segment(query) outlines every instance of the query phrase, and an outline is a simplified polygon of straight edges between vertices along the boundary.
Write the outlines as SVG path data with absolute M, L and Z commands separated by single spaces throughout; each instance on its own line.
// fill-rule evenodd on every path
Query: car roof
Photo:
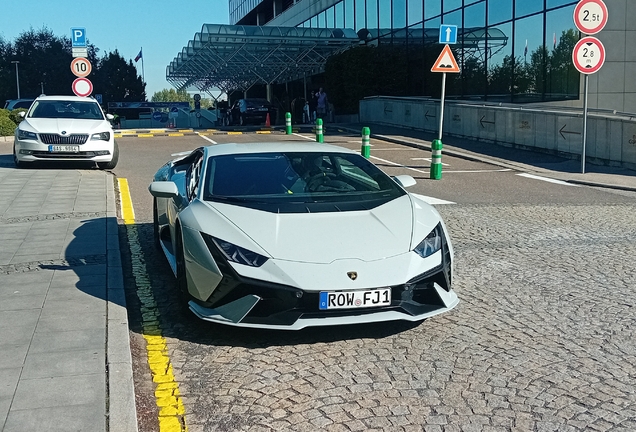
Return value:
M 350 153 L 359 154 L 356 152 L 346 148 L 323 143 L 287 142 L 264 142 L 262 143 L 232 143 L 213 145 L 205 147 L 208 156 L 215 156 L 235 154 L 242 154 L 288 152 L 304 152 L 337 153 Z
M 41 100 L 48 101 L 46 100 L 53 101 L 64 101 L 85 102 L 98 102 L 94 98 L 90 97 L 84 97 L 64 95 L 60 95 L 56 96 L 52 95 L 48 95 L 46 96 L 41 96 L 36 99 L 38 101 L 43 101 Z

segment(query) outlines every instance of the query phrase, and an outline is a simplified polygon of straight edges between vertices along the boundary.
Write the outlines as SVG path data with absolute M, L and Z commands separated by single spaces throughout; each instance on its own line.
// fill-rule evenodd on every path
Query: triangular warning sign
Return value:
M 454 57 L 449 45 L 445 45 L 444 48 L 431 70 L 433 72 L 459 73 L 460 71 L 459 67 Z

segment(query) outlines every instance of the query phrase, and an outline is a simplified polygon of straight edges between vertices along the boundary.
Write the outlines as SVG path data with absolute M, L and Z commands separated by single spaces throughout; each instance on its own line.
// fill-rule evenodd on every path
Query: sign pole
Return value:
M 439 122 L 439 130 L 438 139 L 442 141 L 442 134 L 444 115 L 445 95 L 446 77 L 446 73 L 443 73 L 442 76 L 441 99 L 440 111 Z
M 581 170 L 582 174 L 585 174 L 586 145 L 587 135 L 588 106 L 588 91 L 589 75 L 585 74 L 584 81 L 584 104 L 583 111 L 584 109 L 583 127 L 582 150 L 582 166 Z

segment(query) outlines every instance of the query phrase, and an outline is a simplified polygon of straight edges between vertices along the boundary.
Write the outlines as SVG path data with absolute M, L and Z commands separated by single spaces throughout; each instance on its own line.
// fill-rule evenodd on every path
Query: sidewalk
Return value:
M 487 163 L 575 184 L 594 186 L 630 191 L 636 191 L 636 171 L 623 168 L 598 165 L 587 162 L 585 168 L 585 174 L 581 173 L 581 161 L 563 158 L 559 156 L 512 148 L 497 144 L 488 143 L 454 137 L 445 137 L 443 141 L 443 154 Z M 372 138 L 409 146 L 430 150 L 432 140 L 438 136 L 418 130 L 379 125 L 370 125 Z M 355 124 L 335 124 L 327 126 L 360 136 L 362 127 L 369 125 Z
M 15 170 L 10 155 L 1 155 L 0 160 L 0 310 L 0 431 L 9 432 L 37 431 L 110 431 L 125 432 L 137 430 L 131 359 L 118 234 L 114 185 L 112 176 L 104 171 L 67 169 Z

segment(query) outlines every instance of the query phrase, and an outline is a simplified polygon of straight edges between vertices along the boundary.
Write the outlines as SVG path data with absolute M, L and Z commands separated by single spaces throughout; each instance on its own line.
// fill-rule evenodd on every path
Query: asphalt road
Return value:
M 372 140 L 372 160 L 390 174 L 411 174 L 419 183 L 409 191 L 434 198 L 449 228 L 456 250 L 455 288 L 462 302 L 453 311 L 418 324 L 397 323 L 279 332 L 236 329 L 204 322 L 179 312 L 175 304 L 174 279 L 163 257 L 152 247 L 152 198 L 146 190 L 153 173 L 175 153 L 210 144 L 203 137 L 120 138 L 121 160 L 114 173 L 129 182 L 146 270 L 157 304 L 174 374 L 185 406 L 185 418 L 189 431 L 277 430 L 500 431 L 636 430 L 636 344 L 635 340 L 636 270 L 632 261 L 636 253 L 636 195 L 548 182 L 486 164 L 445 156 L 442 181 L 428 179 L 430 152 Z M 134 270 L 125 256 L 141 432 L 155 430 L 157 420 L 151 379 L 146 364 Z M 229 142 L 307 140 L 312 135 L 210 135 L 216 143 Z M 359 137 L 343 135 L 325 137 L 327 142 L 358 149 Z

